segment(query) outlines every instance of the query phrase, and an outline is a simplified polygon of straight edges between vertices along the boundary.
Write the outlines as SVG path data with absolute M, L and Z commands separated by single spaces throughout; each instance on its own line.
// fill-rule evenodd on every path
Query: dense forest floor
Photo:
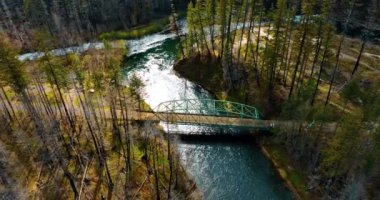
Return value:
M 26 91 L 31 108 L 40 119 L 43 127 L 48 133 L 39 133 L 41 127 L 35 126 L 38 122 L 25 108 L 25 101 L 12 84 L 3 84 L 1 95 L 2 109 L 10 112 L 2 112 L 0 128 L 0 196 L 11 199 L 73 199 L 75 192 L 75 198 L 90 199 L 112 198 L 117 199 L 151 199 L 159 196 L 164 199 L 170 196 L 180 199 L 199 199 L 200 195 L 197 190 L 195 184 L 188 176 L 185 169 L 181 166 L 175 144 L 170 144 L 170 138 L 156 123 L 145 123 L 129 120 L 126 111 L 148 107 L 139 96 L 140 82 L 136 77 L 129 86 L 122 85 L 114 86 L 121 76 L 119 66 L 124 57 L 122 48 L 111 50 L 92 50 L 81 55 L 68 55 L 64 57 L 52 57 L 48 54 L 39 60 L 23 63 L 23 76 L 27 78 L 28 84 Z
M 242 83 L 232 90 L 227 93 L 225 80 L 223 76 L 223 70 L 220 59 L 198 54 L 192 57 L 179 60 L 174 67 L 175 71 L 185 78 L 200 85 L 213 94 L 219 99 L 225 99 L 233 101 L 243 102 L 258 107 L 264 116 L 269 119 L 276 116 L 281 110 L 281 105 L 287 97 L 287 92 L 289 91 L 289 87 L 280 86 L 276 88 L 275 94 L 276 98 L 275 104 L 267 105 L 265 88 L 259 87 L 255 81 L 255 76 L 252 68 L 248 70 L 249 81 L 248 86 Z M 342 46 L 339 72 L 338 72 L 336 84 L 337 91 L 332 94 L 333 101 L 329 101 L 330 105 L 342 110 L 346 103 L 339 94 L 340 90 L 346 85 L 352 71 L 352 68 L 356 63 L 360 48 L 361 40 L 356 38 L 346 38 Z M 359 65 L 362 81 L 373 83 L 380 81 L 380 49 L 379 45 L 369 43 L 365 48 Z M 326 69 L 322 75 L 322 82 L 320 85 L 320 92 L 317 98 L 322 102 L 326 97 L 329 87 L 329 78 L 333 72 L 332 69 Z M 264 48 L 268 27 L 261 27 L 261 48 Z M 244 55 L 247 37 L 244 33 L 240 51 Z M 238 51 L 238 41 L 235 42 L 233 55 L 236 56 Z M 349 104 L 345 111 L 350 113 L 350 109 L 355 109 L 355 105 Z M 254 34 L 251 38 L 253 44 L 256 42 L 257 38 Z M 240 37 L 242 31 L 236 31 L 236 38 Z M 335 41 L 339 40 L 340 35 L 335 35 Z M 235 68 L 243 68 L 243 66 L 236 65 Z M 311 73 L 307 68 L 305 74 Z M 220 54 L 216 51 L 215 56 Z M 218 47 L 220 43 L 216 42 Z M 288 83 L 291 77 L 289 75 Z M 257 28 L 252 29 L 257 31 Z

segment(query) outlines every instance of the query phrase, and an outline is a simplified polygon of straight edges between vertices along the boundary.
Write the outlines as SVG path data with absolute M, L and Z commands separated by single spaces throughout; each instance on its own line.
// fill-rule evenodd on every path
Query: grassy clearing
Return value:
M 99 36 L 99 39 L 103 40 L 107 40 L 128 39 L 135 39 L 140 38 L 144 36 L 162 31 L 169 23 L 169 19 L 168 18 L 164 18 L 153 22 L 146 25 L 144 25 L 132 28 L 133 29 L 125 30 L 115 31 L 103 33 Z
M 164 18 L 156 20 L 148 24 L 135 27 L 132 28 L 127 30 L 122 30 L 107 32 L 100 34 L 98 38 L 101 40 L 116 40 L 121 39 L 125 40 L 132 39 L 137 39 L 147 35 L 156 33 L 164 30 L 166 26 L 168 26 L 170 23 L 169 17 L 164 17 Z M 180 14 L 179 12 L 179 18 L 180 18 L 184 17 L 186 13 L 185 12 L 181 12 Z

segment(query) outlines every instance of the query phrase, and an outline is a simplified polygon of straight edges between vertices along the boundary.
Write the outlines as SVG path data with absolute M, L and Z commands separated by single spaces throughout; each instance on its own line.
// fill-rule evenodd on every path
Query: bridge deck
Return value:
M 145 121 L 162 121 L 172 123 L 192 124 L 213 125 L 227 126 L 246 127 L 257 129 L 282 128 L 291 128 L 296 125 L 306 127 L 309 125 L 306 123 L 302 124 L 292 121 L 261 120 L 256 119 L 244 118 L 232 117 L 212 116 L 192 114 L 171 113 L 151 112 L 144 112 L 132 111 L 129 115 L 132 119 L 136 120 Z M 332 131 L 335 127 L 335 123 L 324 124 L 321 128 L 321 131 Z

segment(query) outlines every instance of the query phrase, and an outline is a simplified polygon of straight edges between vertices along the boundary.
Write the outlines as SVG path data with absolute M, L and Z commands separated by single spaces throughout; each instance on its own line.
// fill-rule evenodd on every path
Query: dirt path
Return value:
M 342 59 L 349 60 L 355 62 L 357 61 L 357 58 L 353 56 L 341 52 L 340 56 L 341 56 Z M 362 65 L 373 71 L 378 72 L 376 73 L 380 73 L 380 70 L 375 68 L 364 62 L 360 62 L 360 65 Z M 369 53 L 363 53 L 366 55 Z M 375 54 L 370 54 L 373 55 Z

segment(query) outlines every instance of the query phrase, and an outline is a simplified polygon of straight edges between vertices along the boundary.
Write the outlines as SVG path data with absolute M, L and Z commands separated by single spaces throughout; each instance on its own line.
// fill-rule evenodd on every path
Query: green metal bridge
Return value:
M 243 127 L 251 129 L 260 129 L 283 128 L 291 128 L 297 125 L 305 127 L 310 127 L 312 123 L 301 123 L 293 121 L 287 121 L 265 120 L 260 119 L 260 113 L 255 107 L 235 102 L 221 100 L 205 99 L 184 99 L 182 100 L 174 100 L 161 103 L 151 111 L 130 111 L 129 115 L 133 119 L 141 121 L 154 121 L 158 122 L 161 121 L 173 124 L 197 125 L 235 127 Z M 335 125 L 333 124 L 327 124 L 320 126 L 321 130 L 332 130 Z
M 176 100 L 164 102 L 160 104 L 155 108 L 155 112 L 164 113 L 173 113 L 182 114 L 199 115 L 216 116 L 223 117 L 246 118 L 255 119 L 259 119 L 259 114 L 258 110 L 254 107 L 239 103 L 235 102 L 221 100 L 205 99 L 186 99 L 182 100 Z

